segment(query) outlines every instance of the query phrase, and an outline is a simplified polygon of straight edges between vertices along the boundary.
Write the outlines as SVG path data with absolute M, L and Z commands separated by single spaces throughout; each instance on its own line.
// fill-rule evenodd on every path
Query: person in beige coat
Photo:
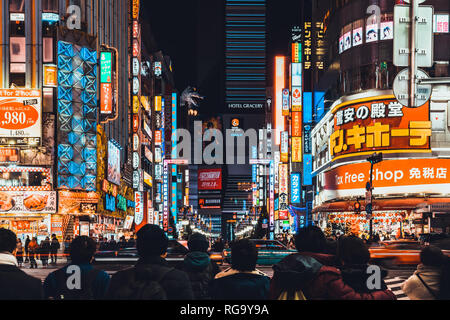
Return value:
M 417 269 L 411 277 L 402 284 L 402 289 L 407 296 L 412 300 L 436 300 L 440 299 L 440 295 L 442 276 L 442 271 L 445 264 L 445 259 L 447 259 L 440 249 L 432 246 L 428 246 L 422 250 L 420 255 L 421 263 L 417 268 Z

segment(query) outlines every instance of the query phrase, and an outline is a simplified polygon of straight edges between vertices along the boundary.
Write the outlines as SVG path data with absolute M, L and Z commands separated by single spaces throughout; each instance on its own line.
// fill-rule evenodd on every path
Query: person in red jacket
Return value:
M 395 296 L 389 289 L 366 292 L 359 292 L 344 282 L 341 272 L 337 267 L 338 262 L 335 256 L 323 253 L 326 246 L 326 239 L 321 229 L 317 227 L 311 226 L 300 230 L 295 239 L 296 248 L 300 252 L 291 255 L 285 258 L 279 263 L 273 267 L 274 271 L 274 275 L 271 282 L 270 295 L 271 299 L 278 299 L 283 292 L 288 292 L 288 296 L 294 296 L 294 292 L 302 291 L 306 299 L 313 300 L 396 300 Z

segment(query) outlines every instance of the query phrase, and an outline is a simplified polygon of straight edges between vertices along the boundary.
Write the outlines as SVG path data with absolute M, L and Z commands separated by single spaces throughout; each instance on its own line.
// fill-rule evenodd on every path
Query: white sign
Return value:
M 41 98 L 41 90 L 23 89 L 0 89 L 0 144 L 9 144 L 9 141 L 3 142 L 1 138 L 10 138 L 15 141 L 13 144 L 25 144 L 23 143 L 18 143 L 16 139 L 25 138 L 38 138 L 39 141 L 42 133 Z M 28 142 L 27 144 L 32 144 Z
M 26 191 L 22 192 L 2 191 L 0 194 L 0 213 L 8 213 L 15 214 L 22 213 L 49 214 L 56 213 L 57 208 L 56 197 L 56 192 L 44 191 L 40 192 L 32 191 L 28 192 Z

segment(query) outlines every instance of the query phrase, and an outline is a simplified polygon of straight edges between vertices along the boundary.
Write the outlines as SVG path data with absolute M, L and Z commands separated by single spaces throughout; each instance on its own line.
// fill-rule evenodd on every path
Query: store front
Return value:
M 30 238 L 35 237 L 40 241 L 51 235 L 51 216 L 56 213 L 57 203 L 56 192 L 52 191 L 52 177 L 50 168 L 28 167 L 0 167 L 0 225 L 15 232 L 19 238 L 24 241 L 28 235 Z

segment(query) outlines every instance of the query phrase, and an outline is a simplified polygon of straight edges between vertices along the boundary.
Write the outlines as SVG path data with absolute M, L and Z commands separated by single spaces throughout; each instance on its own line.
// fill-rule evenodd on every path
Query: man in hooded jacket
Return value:
M 283 292 L 287 292 L 289 297 L 293 297 L 296 292 L 301 291 L 307 300 L 396 300 L 395 295 L 389 290 L 380 290 L 372 292 L 357 292 L 352 287 L 345 283 L 340 270 L 335 267 L 339 264 L 335 256 L 323 253 L 326 247 L 326 239 L 321 229 L 314 226 L 310 226 L 300 230 L 295 239 L 296 248 L 299 252 L 286 257 L 279 263 L 273 267 L 274 271 L 274 275 L 271 282 L 270 295 L 271 299 L 279 299 Z
M 211 260 L 207 252 L 209 248 L 209 243 L 204 235 L 197 233 L 191 235 L 188 241 L 188 247 L 190 252 L 187 254 L 184 260 L 178 267 L 178 268 L 186 273 L 190 279 L 195 301 L 196 300 L 207 300 L 211 299 L 210 288 L 211 283 L 214 278 L 220 271 L 216 263 Z

